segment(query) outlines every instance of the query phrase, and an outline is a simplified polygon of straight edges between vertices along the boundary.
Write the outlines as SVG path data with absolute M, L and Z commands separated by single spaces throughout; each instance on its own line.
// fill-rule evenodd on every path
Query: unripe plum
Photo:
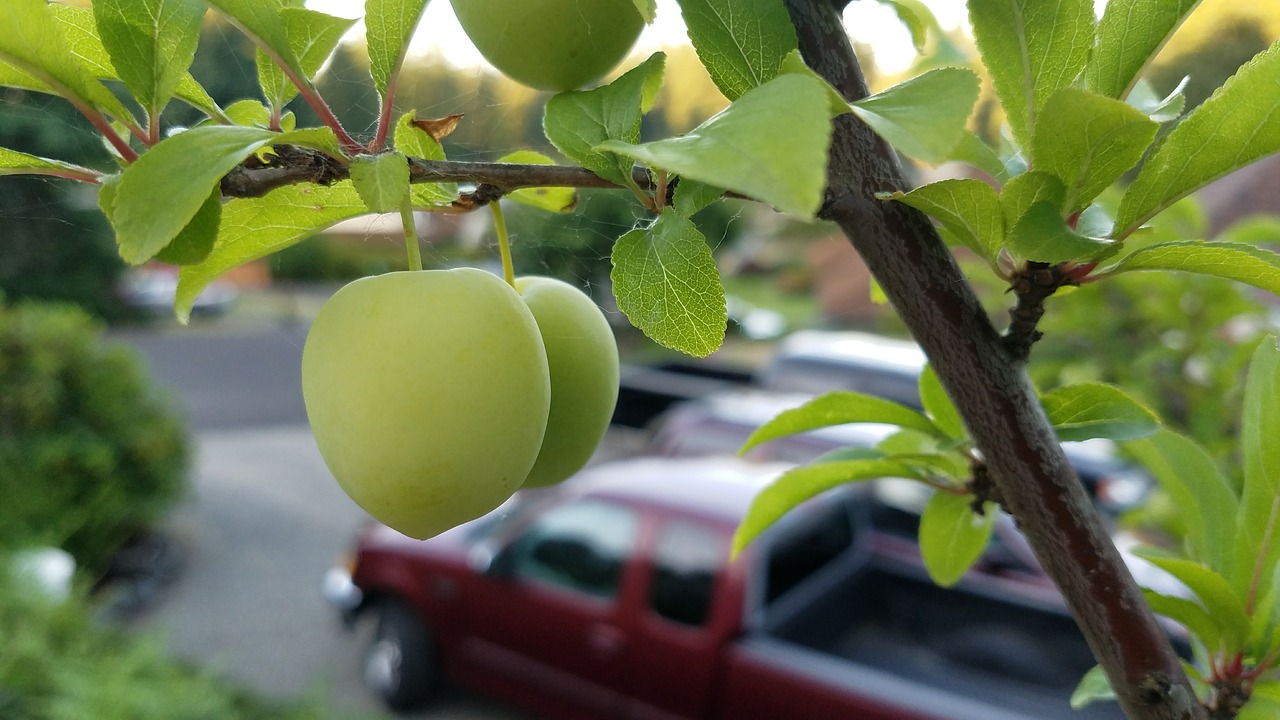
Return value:
M 634 44 L 643 28 L 643 19 L 632 0 L 451 0 L 454 11 L 465 32 L 482 55 L 503 74 L 525 85 L 542 90 L 561 91 L 573 90 L 600 79 L 621 62 Z
M 307 414 L 320 452 L 335 479 L 356 503 L 383 523 L 411 537 L 426 538 L 484 514 L 504 502 L 524 482 L 540 453 L 550 405 L 550 382 L 546 354 L 535 318 L 519 295 L 498 277 L 475 268 L 453 270 L 398 272 L 356 280 L 340 290 L 323 306 L 308 334 L 302 357 L 302 385 Z
M 613 333 L 603 314 L 591 298 L 571 285 L 552 278 L 532 276 L 516 278 L 515 285 L 537 322 L 546 352 L 551 382 L 551 401 L 547 428 L 537 460 L 523 487 L 538 487 L 558 483 L 582 468 L 589 460 L 606 432 L 616 404 L 619 385 L 619 357 Z

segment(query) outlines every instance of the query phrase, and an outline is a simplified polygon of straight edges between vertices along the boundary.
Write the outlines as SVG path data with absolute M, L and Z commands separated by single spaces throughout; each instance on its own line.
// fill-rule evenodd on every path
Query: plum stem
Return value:
M 416 271 L 423 269 L 421 253 L 414 216 L 411 194 L 407 192 L 401 204 L 400 212 L 404 233 L 409 269 Z
M 489 204 L 493 219 L 498 240 L 505 281 L 514 288 L 515 284 L 514 272 L 508 232 L 500 201 Z

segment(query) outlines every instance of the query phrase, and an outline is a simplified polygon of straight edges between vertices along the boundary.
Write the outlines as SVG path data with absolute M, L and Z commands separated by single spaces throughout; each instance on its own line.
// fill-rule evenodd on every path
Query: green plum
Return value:
M 482 55 L 503 74 L 525 85 L 542 90 L 561 91 L 573 90 L 600 79 L 621 62 L 634 44 L 644 26 L 643 19 L 632 0 L 451 0 L 456 15 L 465 32 Z
M 617 400 L 619 384 L 619 358 L 613 332 L 603 314 L 591 298 L 571 285 L 551 278 L 532 276 L 516 278 L 515 285 L 537 322 L 546 351 L 551 383 L 551 403 L 546 433 L 536 462 L 523 487 L 538 487 L 558 483 L 582 468 L 591 457 L 608 428 Z
M 302 386 L 307 413 L 320 453 L 337 482 L 356 503 L 389 527 L 416 538 L 426 538 L 481 515 L 501 504 L 520 487 L 540 454 L 550 406 L 550 376 L 544 347 L 535 318 L 518 294 L 498 277 L 475 268 L 453 270 L 398 272 L 356 280 L 340 290 L 323 306 L 308 334 L 302 357 Z

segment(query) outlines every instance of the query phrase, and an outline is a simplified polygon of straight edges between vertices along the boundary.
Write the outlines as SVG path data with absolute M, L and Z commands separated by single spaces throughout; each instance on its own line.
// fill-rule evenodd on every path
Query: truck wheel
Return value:
M 411 608 L 402 602 L 393 600 L 380 603 L 375 610 L 375 630 L 363 658 L 363 677 L 365 685 L 390 709 L 397 712 L 411 711 L 424 705 L 436 692 L 440 678 L 438 655 L 433 639 L 427 627 Z

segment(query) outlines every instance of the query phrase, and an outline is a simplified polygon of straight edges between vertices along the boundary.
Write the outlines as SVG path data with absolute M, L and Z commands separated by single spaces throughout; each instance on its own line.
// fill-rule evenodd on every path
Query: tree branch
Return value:
M 560 187 L 625 189 L 583 168 L 572 166 L 443 161 L 409 158 L 411 183 L 446 182 L 471 183 L 480 186 L 471 195 L 471 205 L 482 205 L 514 190 L 532 187 Z M 283 145 L 273 147 L 274 156 L 266 162 L 254 160 L 241 165 L 223 178 L 221 188 L 223 196 L 229 198 L 260 197 L 279 187 L 306 182 L 327 185 L 349 178 L 349 169 L 347 165 L 324 153 L 312 149 Z M 649 190 L 657 186 L 647 169 L 637 168 L 633 172 L 633 179 L 639 187 Z
M 999 495 L 1018 522 L 1045 568 L 1063 592 L 1066 602 L 1131 720 L 1201 720 L 1205 717 L 1170 643 L 1153 616 L 1061 448 L 1019 361 L 1009 353 L 953 258 L 925 215 L 901 203 L 875 200 L 875 192 L 904 189 L 903 173 L 892 150 L 865 125 L 846 114 L 837 120 L 830 154 L 827 195 L 820 216 L 840 224 L 929 358 L 981 450 Z M 828 0 L 786 0 L 805 61 L 851 101 L 868 96 L 868 90 L 835 5 Z

